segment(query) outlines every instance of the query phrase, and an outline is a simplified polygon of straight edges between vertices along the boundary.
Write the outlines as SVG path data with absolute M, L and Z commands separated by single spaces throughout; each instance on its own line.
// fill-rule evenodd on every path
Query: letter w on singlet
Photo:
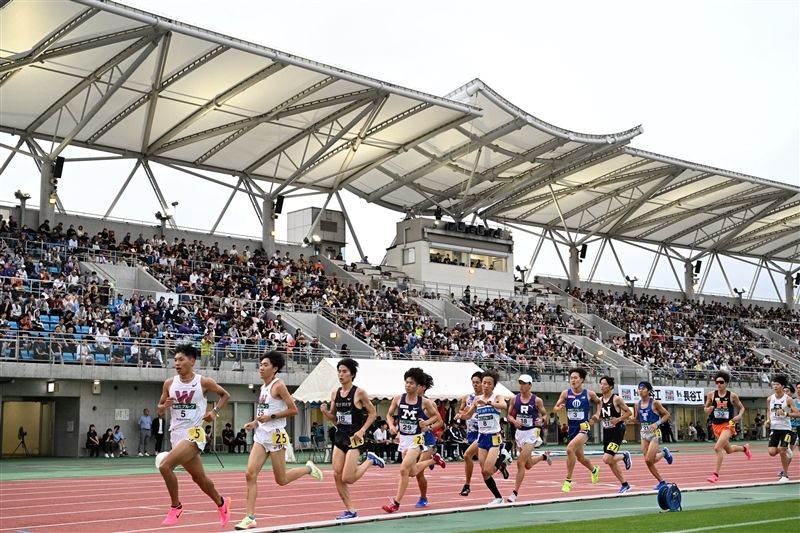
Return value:
M 181 404 L 191 404 L 193 397 L 195 391 L 175 391 L 176 403 Z

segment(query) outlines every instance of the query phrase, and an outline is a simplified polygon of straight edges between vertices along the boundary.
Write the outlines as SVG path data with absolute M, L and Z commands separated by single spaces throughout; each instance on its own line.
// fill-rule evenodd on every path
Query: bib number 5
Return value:
M 205 441 L 205 434 L 204 430 L 200 427 L 194 427 L 189 429 L 189 437 L 188 435 L 189 440 L 193 442 L 204 443 Z

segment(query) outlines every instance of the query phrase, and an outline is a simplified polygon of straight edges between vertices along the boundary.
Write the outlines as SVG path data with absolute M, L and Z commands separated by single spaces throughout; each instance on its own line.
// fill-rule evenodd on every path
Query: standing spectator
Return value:
M 89 457 L 95 457 L 99 458 L 100 442 L 97 433 L 93 424 L 91 424 L 87 433 L 87 438 L 86 447 L 89 451 Z
M 141 415 L 138 422 L 139 434 L 139 441 L 137 450 L 139 457 L 145 456 L 149 456 L 147 449 L 148 440 L 151 433 L 152 420 L 149 413 L 149 409 L 144 408 L 142 417 Z
M 385 421 L 381 421 L 378 428 L 374 431 L 373 438 L 376 444 L 376 453 L 379 457 L 383 458 L 384 453 L 387 451 L 387 446 L 390 442 L 388 439 L 388 435 L 387 431 L 388 427 L 388 423 Z M 388 454 L 387 457 L 388 460 Z
M 234 453 L 234 444 L 235 436 L 232 427 L 231 423 L 226 423 L 225 428 L 222 433 L 223 445 L 228 446 L 228 453 Z
M 162 450 L 162 445 L 164 436 L 166 431 L 165 425 L 165 421 L 162 414 L 157 414 L 157 416 L 152 422 L 151 430 L 155 440 L 155 454 L 159 454 Z
M 756 440 L 761 440 L 762 436 L 762 432 L 764 424 L 764 419 L 757 415 L 755 421 L 756 432 L 755 435 Z
M 113 441 L 114 445 L 119 451 L 118 457 L 127 456 L 128 454 L 127 450 L 125 446 L 124 434 L 121 430 L 119 425 L 114 425 Z
M 200 351 L 201 357 L 201 368 L 205 369 L 209 367 L 210 360 L 213 352 L 214 341 L 213 340 L 212 333 L 207 332 L 201 341 Z
M 205 425 L 205 441 L 206 443 L 203 452 L 208 453 L 214 451 L 214 441 L 212 427 L 211 425 Z

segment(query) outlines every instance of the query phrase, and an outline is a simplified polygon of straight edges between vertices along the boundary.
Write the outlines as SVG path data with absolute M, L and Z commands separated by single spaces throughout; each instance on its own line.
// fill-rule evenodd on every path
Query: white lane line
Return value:
M 789 517 L 756 521 L 741 523 L 722 524 L 711 526 L 688 529 L 677 530 L 665 533 L 692 533 L 702 531 L 706 531 L 718 529 L 756 525 L 793 520 L 797 520 L 799 518 L 795 516 L 796 517 Z

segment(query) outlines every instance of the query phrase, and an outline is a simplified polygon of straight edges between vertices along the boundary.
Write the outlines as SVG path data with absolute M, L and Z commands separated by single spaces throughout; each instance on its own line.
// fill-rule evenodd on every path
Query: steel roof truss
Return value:
M 275 197 L 288 186 L 303 176 L 303 172 L 320 156 L 343 137 L 347 134 L 375 108 L 379 105 L 383 98 L 374 98 L 345 126 L 335 135 L 329 138 L 326 144 L 324 145 L 311 156 L 308 161 L 302 163 L 296 171 L 282 182 L 272 193 L 271 197 Z M 344 116 L 364 103 L 344 113 L 337 112 L 338 116 Z M 254 165 L 249 166 L 246 172 L 254 170 Z M 265 163 L 269 159 L 266 159 L 258 165 Z M 315 130 L 311 130 L 307 132 L 310 134 Z M 289 144 L 284 150 L 290 146 Z
M 30 134 L 34 132 L 51 117 L 84 90 L 88 88 L 108 72 L 149 44 L 152 44 L 159 34 L 155 36 L 147 38 L 142 38 L 127 47 L 87 76 L 47 109 L 26 128 L 26 132 Z
M 116 82 L 108 88 L 102 98 L 87 112 L 82 117 L 80 121 L 63 139 L 60 144 L 50 155 L 51 159 L 57 157 L 82 130 L 101 109 L 110 98 L 130 77 L 158 46 L 158 39 L 153 39 L 119 78 L 117 78 Z
M 671 225 L 693 216 L 699 213 L 712 213 L 718 209 L 731 206 L 738 206 L 753 199 L 753 193 L 764 189 L 764 187 L 759 185 L 757 189 L 744 191 L 709 204 L 686 210 L 661 217 L 656 221 L 663 221 L 657 226 L 637 235 L 639 237 L 643 237 L 659 231 Z M 742 208 L 741 206 L 725 212 L 731 214 L 740 211 Z M 697 227 L 705 226 L 706 224 L 694 225 L 686 234 L 690 233 Z M 715 219 L 724 218 L 729 215 L 724 215 Z M 763 193 L 767 195 L 775 193 Z
M 236 187 L 232 190 L 230 195 L 220 212 L 217 218 L 210 231 L 210 234 L 214 234 L 218 226 L 226 212 L 237 192 L 239 187 L 241 187 L 244 181 L 244 177 L 240 177 Z
M 49 34 L 32 48 L 30 51 L 24 54 L 18 54 L 2 59 L 4 63 L 0 65 L 0 85 L 6 82 L 23 68 L 36 62 L 44 60 L 43 55 L 55 44 L 68 34 L 98 13 L 99 9 L 91 8 L 82 12 Z
M 736 214 L 745 211 L 762 204 L 773 201 L 770 207 L 783 202 L 787 196 L 786 191 L 773 191 L 751 197 L 740 198 L 733 202 L 735 205 L 743 201 L 748 202 L 743 205 L 739 205 L 735 207 L 689 227 L 674 234 L 665 241 L 671 243 L 696 230 L 708 227 L 712 223 L 730 218 Z M 712 238 L 720 232 L 708 233 L 704 231 L 707 237 L 703 239 L 694 241 L 695 243 L 704 242 Z M 703 211 L 708 212 L 708 209 L 699 208 L 695 211 Z M 747 224 L 750 219 L 746 219 L 742 223 Z M 734 226 L 739 226 L 739 222 Z
M 169 208 L 169 207 L 157 182 L 157 180 L 147 160 L 143 160 L 142 164 L 148 179 L 161 206 L 165 213 Z M 168 222 L 173 230 L 178 228 L 173 217 L 169 217 Z
M 129 175 L 120 188 L 118 192 L 102 219 L 105 220 L 108 218 L 118 202 L 124 192 L 138 169 L 141 164 L 141 159 L 137 159 L 133 168 Z

